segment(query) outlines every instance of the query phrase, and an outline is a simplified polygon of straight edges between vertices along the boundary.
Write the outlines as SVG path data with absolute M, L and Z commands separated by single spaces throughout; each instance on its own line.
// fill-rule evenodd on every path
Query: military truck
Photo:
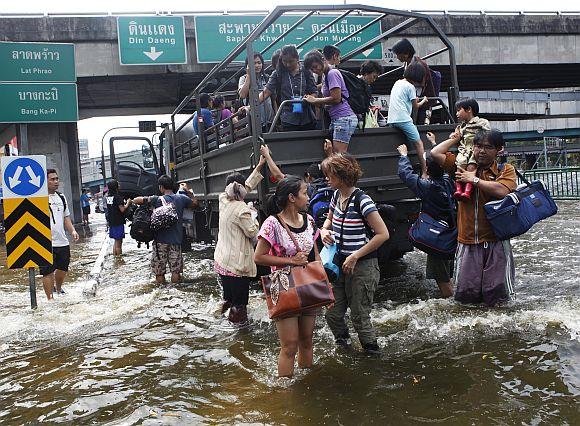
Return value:
M 380 23 L 381 30 L 379 35 L 341 56 L 341 66 L 352 64 L 351 59 L 387 38 L 402 38 L 408 28 L 418 24 L 431 29 L 441 41 L 444 48 L 422 57 L 426 59 L 444 53 L 449 55 L 449 66 L 443 71 L 443 84 L 447 90 L 447 103 L 438 97 L 431 100 L 439 105 L 439 124 L 419 125 L 418 129 L 423 138 L 428 131 L 434 133 L 440 141 L 455 128 L 454 117 L 444 104 L 454 105 L 458 92 L 456 67 L 453 45 L 429 15 L 361 5 L 342 5 L 338 6 L 278 6 L 220 63 L 213 68 L 173 112 L 171 123 L 166 126 L 163 134 L 168 150 L 166 157 L 170 162 L 170 168 L 179 182 L 186 182 L 202 203 L 202 210 L 196 213 L 190 228 L 190 236 L 197 241 L 209 241 L 217 236 L 218 218 L 218 196 L 224 189 L 226 175 L 238 170 L 248 175 L 259 159 L 259 150 L 261 143 L 269 146 L 276 162 L 284 173 L 302 176 L 309 165 L 323 160 L 323 140 L 329 137 L 328 130 L 278 132 L 274 124 L 268 132 L 263 132 L 258 114 L 258 93 L 254 68 L 248 67 L 251 86 L 249 97 L 250 111 L 244 116 L 239 112 L 207 129 L 199 122 L 199 135 L 193 134 L 193 112 L 188 110 L 195 101 L 197 113 L 201 117 L 198 99 L 201 93 L 222 94 L 236 97 L 236 92 L 223 92 L 246 71 L 245 67 L 234 61 L 243 53 L 248 59 L 254 56 L 254 42 L 272 25 L 283 16 L 295 16 L 295 23 L 287 28 L 285 32 L 260 52 L 266 53 L 285 44 L 283 39 L 314 14 L 328 17 L 328 22 L 298 45 L 298 50 L 307 42 L 328 31 L 352 14 L 370 16 L 372 20 L 367 25 L 355 26 L 349 35 L 334 43 L 338 47 L 349 38 L 356 36 L 372 24 Z M 380 261 L 396 258 L 413 249 L 408 240 L 408 230 L 420 210 L 420 202 L 402 183 L 397 174 L 398 153 L 396 147 L 405 142 L 405 136 L 392 126 L 357 130 L 350 141 L 349 152 L 357 158 L 365 174 L 357 185 L 371 196 L 379 206 L 379 210 L 390 231 L 391 238 L 380 250 Z M 265 178 L 256 192 L 248 196 L 261 209 L 268 194 L 274 192 L 275 184 Z M 402 76 L 402 66 L 382 74 L 378 79 L 397 73 Z M 185 111 L 190 113 L 185 121 L 177 121 Z M 385 23 L 400 19 L 400 23 L 390 27 Z M 216 81 L 223 81 L 224 75 L 226 81 L 217 88 Z

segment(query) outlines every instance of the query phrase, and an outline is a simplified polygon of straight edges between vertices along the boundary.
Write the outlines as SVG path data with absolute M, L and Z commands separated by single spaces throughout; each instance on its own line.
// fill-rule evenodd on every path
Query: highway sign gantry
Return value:
M 156 65 L 187 64 L 187 53 L 184 18 L 179 16 L 123 16 L 117 18 L 117 25 L 120 65 Z
M 7 267 L 11 269 L 20 268 L 31 268 L 51 265 L 53 261 L 52 250 L 50 215 L 46 174 L 46 157 L 41 155 L 1 157 L 4 216 L 4 224 L 6 231 Z
M 64 43 L 41 43 L 19 42 L 0 42 L 0 81 L 7 82 L 76 82 L 75 59 L 74 44 Z
M 195 17 L 195 38 L 198 63 L 213 63 L 220 62 L 241 42 L 251 33 L 265 17 L 264 15 L 200 15 Z M 372 21 L 377 16 L 348 16 L 323 31 L 299 49 L 301 59 L 310 49 L 319 48 L 329 44 L 335 44 Z M 337 16 L 321 15 L 308 18 L 270 49 L 264 53 L 264 57 L 269 60 L 274 50 L 278 49 L 287 44 L 299 45 L 310 36 L 331 22 Z M 277 19 L 254 43 L 254 51 L 261 51 L 299 20 L 300 16 L 283 16 Z M 344 54 L 381 34 L 380 22 L 376 22 L 357 35 L 351 37 L 339 45 L 340 50 Z M 350 60 L 382 59 L 382 47 L 379 43 L 360 54 Z M 235 59 L 239 62 L 245 62 L 245 53 Z
M 0 123 L 63 122 L 76 122 L 78 118 L 77 88 L 75 83 L 0 83 Z

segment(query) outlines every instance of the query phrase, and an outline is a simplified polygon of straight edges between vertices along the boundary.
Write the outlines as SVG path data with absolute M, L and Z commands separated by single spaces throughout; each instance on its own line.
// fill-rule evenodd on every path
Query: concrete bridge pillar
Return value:
M 19 131 L 18 138 L 21 155 L 47 155 L 47 168 L 53 168 L 57 170 L 60 180 L 59 192 L 63 193 L 66 197 L 73 223 L 79 223 L 82 219 L 82 213 L 80 205 L 81 185 L 80 160 L 78 144 L 77 127 L 76 123 L 36 123 L 17 126 Z

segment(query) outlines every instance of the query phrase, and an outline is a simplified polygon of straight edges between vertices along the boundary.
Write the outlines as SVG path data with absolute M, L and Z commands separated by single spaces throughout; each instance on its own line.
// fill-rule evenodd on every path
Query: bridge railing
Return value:
M 580 167 L 570 167 L 568 168 L 534 169 L 526 171 L 523 173 L 526 179 L 530 181 L 535 180 L 539 180 L 543 182 L 545 186 L 550 192 L 553 198 L 559 200 L 580 200 Z

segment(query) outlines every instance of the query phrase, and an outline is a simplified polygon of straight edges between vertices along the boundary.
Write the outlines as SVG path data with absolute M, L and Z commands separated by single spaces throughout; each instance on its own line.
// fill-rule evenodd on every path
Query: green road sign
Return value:
M 208 15 L 195 16 L 195 33 L 197 56 L 198 63 L 213 63 L 222 61 L 240 42 L 244 40 L 257 25 L 264 19 L 264 15 L 247 15 L 241 16 L 221 15 Z M 303 46 L 299 52 L 302 58 L 312 48 L 320 48 L 328 44 L 334 44 L 351 34 L 375 18 L 371 16 L 347 16 L 321 33 Z M 337 17 L 325 15 L 323 16 L 311 16 L 303 22 L 286 37 L 266 52 L 264 56 L 269 59 L 273 51 L 288 43 L 297 45 Z M 283 16 L 270 26 L 254 43 L 254 49 L 261 51 L 299 20 L 300 16 Z M 340 51 L 344 54 L 377 36 L 381 33 L 379 21 L 357 35 L 339 45 Z M 382 59 L 382 51 L 381 42 L 377 44 L 356 57 L 352 60 Z M 245 59 L 244 54 L 236 59 L 242 63 Z
M 74 44 L 48 43 L 6 42 L 0 42 L 0 81 L 9 82 L 45 81 L 56 82 L 76 82 Z
M 75 83 L 0 83 L 0 122 L 5 123 L 63 122 L 73 122 L 78 120 L 77 88 Z
M 156 65 L 183 64 L 187 63 L 186 41 L 183 17 L 171 16 L 124 16 L 117 19 L 119 54 L 121 65 Z

